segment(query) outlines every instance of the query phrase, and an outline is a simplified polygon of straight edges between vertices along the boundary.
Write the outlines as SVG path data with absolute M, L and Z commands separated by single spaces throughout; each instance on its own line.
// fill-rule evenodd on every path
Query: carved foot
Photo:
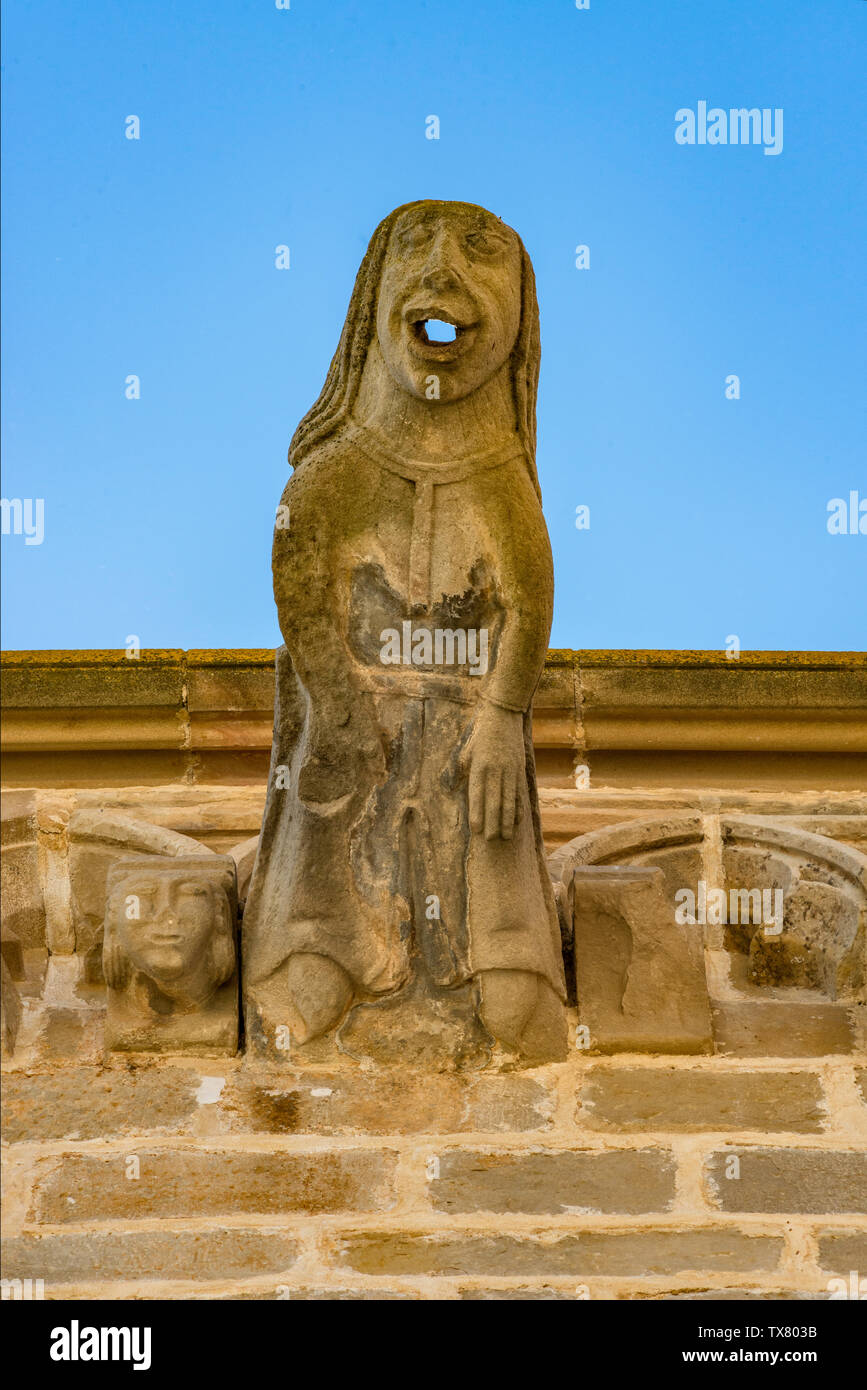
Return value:
M 481 1018 L 489 1033 L 506 1049 L 521 1054 L 526 1060 L 543 1061 L 562 1060 L 567 1054 L 568 1038 L 565 1014 L 562 1003 L 547 981 L 535 973 L 517 970 L 490 970 L 479 974 Z
M 352 1000 L 354 991 L 350 978 L 341 966 L 328 957 L 311 953 L 298 953 L 290 957 L 287 966 L 287 984 L 296 1017 L 291 1028 L 296 1043 L 303 1044 L 334 1028 L 343 1016 Z
M 527 971 L 502 969 L 481 972 L 479 976 L 481 999 L 480 1014 L 485 1027 L 498 1042 L 511 1051 L 520 1051 L 521 1036 L 536 1006 L 539 978 L 536 974 Z

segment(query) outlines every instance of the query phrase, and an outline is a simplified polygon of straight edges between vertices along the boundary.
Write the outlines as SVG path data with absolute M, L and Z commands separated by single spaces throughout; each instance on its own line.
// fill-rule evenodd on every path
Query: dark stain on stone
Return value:
M 80 1011 L 68 1009 L 52 1009 L 40 1041 L 40 1051 L 52 1057 L 73 1057 L 78 1053 L 85 1030 L 84 1020 Z
M 263 1086 L 251 1086 L 246 1088 L 238 1099 L 238 1108 L 254 1129 L 272 1133 L 293 1133 L 299 1128 L 299 1093 L 294 1090 L 272 1093 Z

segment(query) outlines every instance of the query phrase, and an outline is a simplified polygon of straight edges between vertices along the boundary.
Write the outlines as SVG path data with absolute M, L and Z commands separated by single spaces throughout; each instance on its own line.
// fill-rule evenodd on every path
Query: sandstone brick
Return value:
M 392 1206 L 395 1155 L 387 1151 L 354 1151 L 307 1153 L 177 1150 L 131 1149 L 140 1159 L 140 1178 L 127 1179 L 124 1154 L 105 1156 L 67 1154 L 45 1164 L 46 1172 L 35 1182 L 33 1207 L 35 1219 L 50 1224 L 150 1217 L 166 1218 L 255 1214 L 307 1213 L 384 1210 Z
M 477 1289 L 467 1288 L 459 1290 L 459 1296 L 462 1301 L 575 1301 L 578 1296 L 574 1291 L 546 1286 L 541 1288 L 523 1287 L 517 1289 L 505 1288 Z
M 632 1300 L 665 1301 L 775 1301 L 814 1301 L 827 1295 L 819 1292 L 785 1289 L 772 1285 L 757 1289 L 742 1289 L 736 1288 L 714 1289 L 693 1289 L 650 1293 L 635 1291 L 625 1296 Z
M 290 1287 L 280 1295 L 281 1301 L 417 1301 L 422 1295 L 412 1292 L 372 1289 L 341 1289 L 303 1288 L 295 1289 Z
M 715 1005 L 713 1009 L 713 1026 L 716 1048 L 720 1054 L 738 1056 L 807 1057 L 851 1053 L 855 1046 L 854 1034 L 848 1010 L 843 1004 L 795 1004 L 769 1000 L 758 1003 L 728 1003 Z
M 98 1232 L 36 1235 L 30 1234 L 2 1241 L 2 1261 L 4 1277 L 41 1278 L 48 1284 L 71 1284 L 97 1281 L 202 1280 L 241 1279 L 289 1270 L 298 1257 L 298 1243 L 283 1232 L 235 1229 L 200 1232 Z
M 577 1122 L 594 1129 L 639 1130 L 703 1130 L 756 1129 L 767 1131 L 819 1132 L 823 1127 L 822 1090 L 818 1076 L 804 1072 L 750 1072 L 728 1073 L 703 1070 L 634 1068 L 620 1070 L 596 1068 L 590 1073 L 581 1091 Z
M 867 1276 L 867 1230 L 854 1231 L 850 1230 L 823 1234 L 819 1241 L 819 1255 L 818 1262 L 821 1268 L 836 1273 L 846 1273 L 854 1269 Z
M 274 678 L 273 660 L 268 666 L 240 668 L 236 665 L 226 668 L 214 666 L 200 666 L 191 659 L 186 674 L 186 704 L 191 714 L 217 713 L 224 725 L 229 723 L 233 713 L 250 713 L 261 716 L 268 724 L 273 724 Z
M 867 1067 L 860 1067 L 856 1069 L 856 1084 L 860 1090 L 861 1095 L 866 1105 L 867 1103 Z
M 552 1233 L 541 1237 L 491 1233 L 353 1232 L 342 1237 L 340 1255 L 342 1262 L 362 1274 L 402 1276 L 590 1277 L 595 1276 L 665 1276 L 687 1271 L 737 1271 L 772 1270 L 777 1266 L 783 1247 L 782 1238 L 748 1235 L 733 1230 L 703 1229 L 696 1230 L 584 1231 L 566 1235 Z
M 449 1212 L 491 1211 L 551 1214 L 567 1211 L 595 1211 L 631 1213 L 667 1210 L 674 1195 L 674 1160 L 669 1152 L 657 1149 L 598 1152 L 586 1151 L 499 1153 L 459 1150 L 441 1155 L 439 1177 L 429 1183 L 430 1200 L 438 1210 Z
M 403 1071 L 357 1072 L 346 1074 L 309 1073 L 288 1078 L 285 1073 L 237 1075 L 226 1087 L 219 1107 L 229 1129 L 242 1132 L 342 1134 L 351 1133 L 385 1134 L 483 1132 L 522 1132 L 547 1128 L 550 1105 L 545 1088 L 535 1080 L 514 1074 L 470 1078 L 446 1074 L 416 1074 Z
M 807 1213 L 867 1211 L 867 1153 L 757 1147 L 715 1152 L 708 1160 L 706 1170 L 711 1201 L 723 1210 Z M 726 1163 L 733 1154 L 740 1159 L 740 1177 L 726 1177 Z
M 371 1289 L 350 1289 L 296 1288 L 284 1285 L 265 1287 L 261 1285 L 239 1286 L 230 1292 L 218 1294 L 214 1301 L 359 1301 L 419 1301 L 423 1296 L 420 1292 Z
M 168 650 L 164 652 L 142 652 L 139 660 L 127 661 L 122 653 L 104 653 L 107 659 L 92 661 L 93 653 L 80 653 L 84 660 L 76 665 L 53 661 L 7 666 L 4 675 L 4 705 L 12 709 L 45 709 L 64 708 L 75 710 L 92 708 L 111 709 L 182 707 L 185 652 Z
M 177 1070 L 137 1069 L 133 1071 L 72 1066 L 51 1074 L 10 1073 L 4 1080 L 3 1137 L 9 1143 L 41 1141 L 106 1138 L 132 1132 L 181 1130 L 196 1109 L 195 1093 L 201 1079 L 197 1072 Z
M 372 1289 L 330 1289 L 292 1288 L 282 1281 L 290 1276 L 281 1272 L 274 1276 L 272 1282 L 237 1282 L 228 1290 L 215 1291 L 214 1286 L 206 1282 L 192 1283 L 177 1282 L 172 1285 L 160 1287 L 158 1295 L 160 1301 L 206 1301 L 210 1302 L 249 1301 L 281 1302 L 292 1301 L 418 1301 L 426 1297 L 422 1292 Z M 85 1293 L 79 1292 L 72 1284 L 58 1284 L 53 1287 L 47 1284 L 44 1291 L 45 1300 L 92 1301 L 94 1294 L 89 1290 Z M 143 1281 L 131 1288 L 127 1284 L 123 1290 L 123 1301 L 151 1301 L 154 1296 L 150 1283 Z M 115 1296 L 115 1284 L 100 1284 L 98 1297 L 112 1300 Z

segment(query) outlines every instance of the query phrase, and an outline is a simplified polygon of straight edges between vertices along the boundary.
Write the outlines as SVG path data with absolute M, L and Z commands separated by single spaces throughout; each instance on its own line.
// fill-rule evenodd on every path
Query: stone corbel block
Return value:
M 674 907 L 665 892 L 665 877 L 658 867 L 578 866 L 572 880 L 574 951 L 579 1023 L 589 1029 L 591 1049 L 603 1052 L 707 1053 L 713 1050 L 710 1010 L 700 931 L 695 927 L 676 923 Z

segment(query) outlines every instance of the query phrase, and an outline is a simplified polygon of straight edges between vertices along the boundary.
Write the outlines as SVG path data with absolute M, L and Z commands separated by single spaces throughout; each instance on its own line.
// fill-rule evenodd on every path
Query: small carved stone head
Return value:
M 109 990 L 109 1046 L 133 1045 L 117 1041 L 117 1034 L 125 1035 L 136 1026 L 153 1034 L 153 1042 L 141 1041 L 139 1046 L 161 1047 L 159 1025 L 172 1023 L 175 1043 L 194 1042 L 192 1034 L 185 1040 L 179 1016 L 227 1012 L 229 997 L 218 1006 L 217 997 L 235 974 L 237 893 L 234 861 L 225 855 L 178 856 L 174 857 L 126 858 L 115 862 L 108 874 L 103 955 L 104 974 Z

